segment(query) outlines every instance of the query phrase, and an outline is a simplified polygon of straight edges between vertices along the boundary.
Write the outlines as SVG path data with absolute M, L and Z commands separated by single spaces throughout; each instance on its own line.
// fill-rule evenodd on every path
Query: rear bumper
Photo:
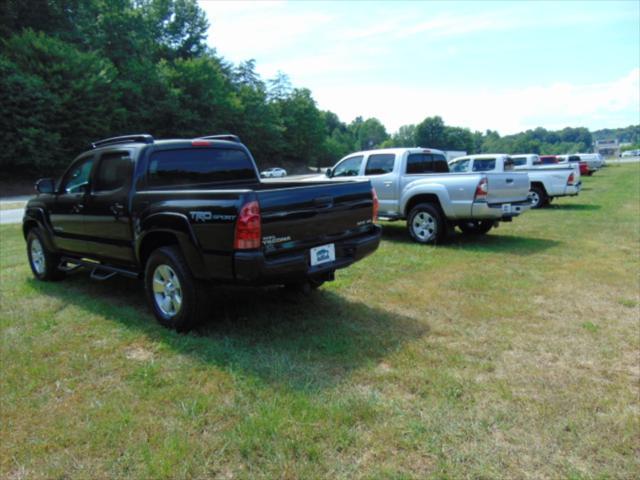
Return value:
M 337 269 L 344 268 L 374 252 L 379 246 L 382 228 L 374 224 L 372 231 L 364 235 L 335 242 L 336 261 L 315 266 L 310 265 L 309 251 L 307 250 L 278 256 L 274 258 L 268 258 L 260 251 L 236 252 L 234 256 L 234 269 L 236 281 L 240 283 L 253 284 L 280 284 L 307 278 L 320 278 L 328 276 Z
M 579 183 L 575 185 L 569 185 L 566 187 L 566 191 L 565 195 L 570 196 L 575 196 L 579 194 L 581 189 L 581 183 Z
M 562 189 L 556 192 L 552 192 L 548 193 L 549 197 L 553 198 L 567 196 L 575 196 L 579 194 L 581 190 L 581 181 L 577 184 L 573 185 L 567 185 Z
M 490 204 L 486 202 L 474 202 L 472 205 L 472 220 L 509 220 L 530 209 L 532 204 L 527 200 L 518 202 Z M 507 204 L 511 207 L 506 207 Z

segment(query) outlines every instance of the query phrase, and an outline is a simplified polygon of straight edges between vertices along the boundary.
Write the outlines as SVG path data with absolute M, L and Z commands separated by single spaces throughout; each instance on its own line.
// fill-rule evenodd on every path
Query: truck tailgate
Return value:
M 530 181 L 527 173 L 519 172 L 506 172 L 502 173 L 489 173 L 486 175 L 488 180 L 488 195 L 487 200 L 489 204 L 512 202 L 518 202 L 527 200 L 530 187 Z
M 263 189 L 256 191 L 262 218 L 262 242 L 265 253 L 281 253 L 329 243 L 335 240 L 364 233 L 371 228 L 373 203 L 371 185 L 369 181 L 359 181 L 337 182 L 300 183 L 279 188 L 277 183 L 263 183 Z

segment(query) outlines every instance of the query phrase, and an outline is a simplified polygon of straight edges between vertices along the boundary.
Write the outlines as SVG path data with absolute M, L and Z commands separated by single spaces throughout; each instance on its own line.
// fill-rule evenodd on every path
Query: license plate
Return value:
M 328 244 L 323 246 L 315 247 L 310 249 L 310 260 L 311 266 L 314 266 L 326 263 L 335 261 L 335 244 Z
M 511 213 L 511 204 L 502 204 L 502 212 L 506 214 Z

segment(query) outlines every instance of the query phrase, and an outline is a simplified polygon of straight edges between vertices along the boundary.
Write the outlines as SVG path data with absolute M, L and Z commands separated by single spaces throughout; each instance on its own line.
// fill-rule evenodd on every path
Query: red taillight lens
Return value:
M 260 247 L 261 243 L 261 218 L 259 205 L 257 201 L 253 201 L 245 204 L 241 209 L 236 222 L 234 246 L 235 249 L 256 249 Z
M 569 177 L 567 183 L 567 185 L 573 185 L 575 180 L 575 177 L 573 172 L 572 172 Z
M 488 181 L 486 177 L 482 177 L 477 187 L 475 193 L 475 199 L 478 200 L 486 200 L 486 199 L 488 192 Z
M 207 146 L 211 145 L 211 142 L 207 140 L 193 140 L 192 142 L 192 146 Z
M 372 218 L 372 222 L 376 223 L 378 219 L 379 207 L 379 202 L 375 188 L 372 188 L 373 209 Z

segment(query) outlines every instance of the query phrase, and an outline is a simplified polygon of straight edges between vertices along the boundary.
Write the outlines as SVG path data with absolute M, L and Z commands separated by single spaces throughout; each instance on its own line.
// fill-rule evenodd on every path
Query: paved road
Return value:
M 0 210 L 0 224 L 4 224 L 21 223 L 24 211 L 24 208 L 16 208 L 18 209 Z

